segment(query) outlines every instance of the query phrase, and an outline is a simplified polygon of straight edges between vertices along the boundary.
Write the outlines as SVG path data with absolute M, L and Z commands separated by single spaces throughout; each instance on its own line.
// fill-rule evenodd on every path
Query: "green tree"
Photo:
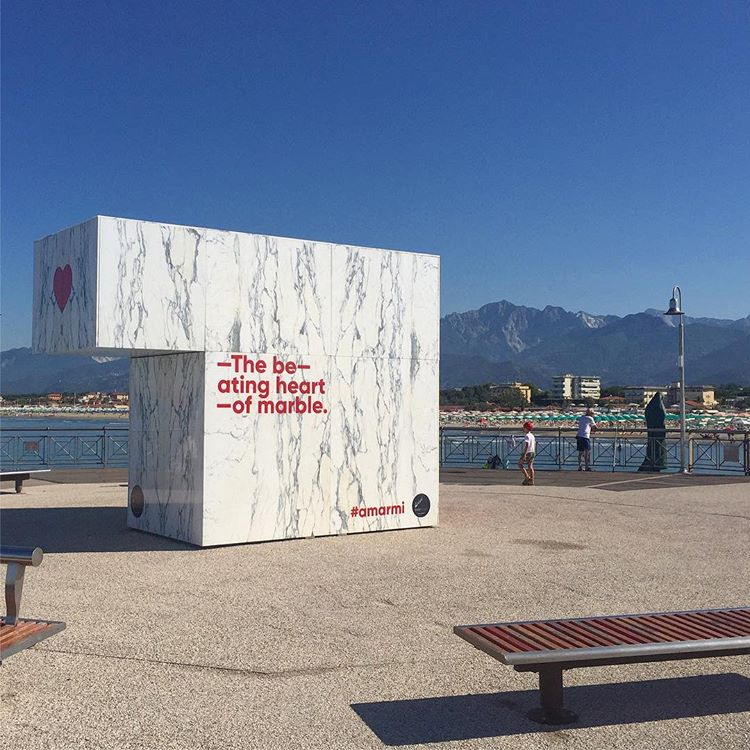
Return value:
M 491 383 L 478 385 L 468 386 L 458 389 L 448 389 L 440 392 L 440 406 L 459 406 L 470 409 L 484 407 L 488 404 L 506 408 L 522 408 L 527 405 L 525 400 L 520 391 L 510 388 L 506 389 L 494 387 Z
M 736 398 L 743 394 L 744 388 L 736 383 L 730 383 L 717 386 L 714 388 L 715 397 L 718 401 L 722 402 L 727 399 Z
M 526 407 L 527 403 L 521 392 L 516 389 L 508 389 L 506 390 L 496 391 L 495 395 L 491 398 L 491 402 L 506 408 L 521 408 Z
M 531 389 L 531 402 L 536 405 L 543 405 L 549 403 L 553 397 L 550 391 L 538 388 L 533 384 L 529 384 Z

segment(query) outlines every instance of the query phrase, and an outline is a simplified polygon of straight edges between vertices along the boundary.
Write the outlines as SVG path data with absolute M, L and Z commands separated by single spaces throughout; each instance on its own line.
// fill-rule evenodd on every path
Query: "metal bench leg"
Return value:
M 16 478 L 15 481 L 15 492 L 17 493 L 21 493 L 22 489 L 23 481 L 23 479 Z
M 16 625 L 19 616 L 25 570 L 25 566 L 17 563 L 8 563 L 7 568 L 5 587 L 5 598 L 7 613 L 5 619 L 6 625 Z
M 543 724 L 565 724 L 575 722 L 578 718 L 575 713 L 563 707 L 563 685 L 562 668 L 555 666 L 547 666 L 539 669 L 540 707 L 531 710 L 528 715 L 531 720 Z

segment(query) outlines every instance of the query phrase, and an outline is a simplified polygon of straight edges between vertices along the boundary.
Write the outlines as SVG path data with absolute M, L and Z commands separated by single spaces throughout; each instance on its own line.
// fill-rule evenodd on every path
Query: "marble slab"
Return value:
M 266 353 L 222 353 L 162 355 L 134 358 L 132 371 L 131 458 L 130 487 L 131 500 L 136 486 L 143 493 L 144 511 L 137 517 L 130 502 L 128 525 L 204 546 L 428 526 L 438 523 L 437 361 L 362 357 L 288 357 Z M 291 374 L 281 370 L 281 362 L 307 366 Z M 257 372 L 258 361 L 267 363 L 265 372 Z
M 227 352 L 206 354 L 205 411 L 204 545 L 328 535 L 331 473 L 331 425 L 330 359 L 326 357 L 294 357 L 265 353 L 241 354 Z M 279 371 L 282 361 L 289 370 L 292 362 L 306 367 L 295 372 L 273 372 L 275 362 Z M 247 394 L 224 393 L 228 383 L 236 383 L 232 390 L 247 390 Z M 259 361 L 269 365 L 264 373 L 252 372 Z
M 98 263 L 97 346 L 106 350 L 165 351 L 205 350 L 206 262 L 216 231 L 183 226 L 98 216 Z
M 204 414 L 205 355 L 201 353 L 173 354 L 131 358 L 130 369 L 129 469 L 129 496 L 127 522 L 130 527 L 199 545 L 203 545 Z
M 329 354 L 331 345 L 331 245 L 326 243 L 238 233 L 226 233 L 212 244 L 208 258 L 207 285 L 209 302 L 206 314 L 206 350 L 211 351 L 246 351 L 314 355 Z
M 431 255 L 336 245 L 332 255 L 332 326 L 333 354 L 350 356 L 399 357 L 437 359 L 439 355 L 439 258 Z
M 97 351 L 103 354 L 137 354 L 179 351 L 271 351 L 286 354 L 437 358 L 439 334 L 439 259 L 435 256 L 102 216 L 38 241 L 35 247 L 34 343 L 37 351 Z M 55 299 L 56 273 L 59 293 L 69 293 L 69 300 Z
M 34 282 L 32 328 L 32 346 L 35 353 L 64 353 L 93 350 L 96 346 L 97 300 L 97 218 L 53 234 L 34 243 Z
M 401 358 L 338 357 L 334 359 L 331 388 L 337 402 L 332 414 L 331 437 L 332 493 L 331 534 L 438 525 L 439 426 L 438 421 L 438 361 Z M 415 512 L 414 499 L 423 496 Z

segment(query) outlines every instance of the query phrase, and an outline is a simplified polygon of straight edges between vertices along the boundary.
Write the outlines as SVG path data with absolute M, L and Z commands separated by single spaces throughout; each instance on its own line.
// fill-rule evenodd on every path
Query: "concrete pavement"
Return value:
M 452 625 L 464 622 L 750 605 L 750 481 L 742 478 L 716 483 L 693 477 L 638 482 L 630 475 L 601 477 L 544 473 L 536 487 L 520 487 L 520 477 L 504 471 L 443 475 L 440 528 L 199 550 L 186 545 L 125 529 L 126 490 L 119 482 L 79 484 L 28 482 L 20 496 L 2 489 L 2 542 L 40 545 L 47 551 L 43 565 L 27 574 L 22 613 L 67 621 L 67 631 L 7 660 L 0 669 L 0 730 L 8 748 L 368 748 L 436 745 L 442 748 L 744 748 L 750 745 L 750 656 L 576 670 L 566 673 L 566 703 L 581 714 L 581 724 L 561 729 L 540 728 L 524 717 L 537 700 L 535 678 L 502 666 L 451 634 Z

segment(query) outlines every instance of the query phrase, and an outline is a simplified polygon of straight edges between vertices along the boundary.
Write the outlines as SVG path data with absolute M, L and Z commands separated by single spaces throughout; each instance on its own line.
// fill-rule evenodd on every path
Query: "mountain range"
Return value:
M 622 317 L 567 311 L 560 307 L 548 306 L 541 310 L 501 301 L 468 312 L 448 314 L 441 319 L 441 387 L 446 388 L 484 382 L 522 380 L 549 389 L 554 374 L 569 373 L 599 376 L 603 385 L 664 384 L 677 379 L 677 320 L 654 309 Z M 750 383 L 750 316 L 737 320 L 685 317 L 686 380 L 691 384 Z
M 0 391 L 1 395 L 16 394 L 31 394 L 57 392 L 76 392 L 81 393 L 91 391 L 114 392 L 128 392 L 129 358 L 117 358 L 95 357 L 80 355 L 59 355 L 33 354 L 28 346 L 0 352 Z
M 600 376 L 603 385 L 665 384 L 677 379 L 677 345 L 676 319 L 654 309 L 622 317 L 565 311 L 562 307 L 547 306 L 541 310 L 500 301 L 467 312 L 445 315 L 440 322 L 441 352 L 440 380 L 442 389 L 480 383 L 522 380 L 549 389 L 553 375 L 566 372 Z M 128 386 L 128 360 L 75 355 L 32 355 L 29 347 L 7 350 L 0 355 L 0 394 L 10 394 L 61 391 L 126 391 Z M 691 384 L 750 383 L 750 316 L 736 320 L 685 317 L 686 380 Z

